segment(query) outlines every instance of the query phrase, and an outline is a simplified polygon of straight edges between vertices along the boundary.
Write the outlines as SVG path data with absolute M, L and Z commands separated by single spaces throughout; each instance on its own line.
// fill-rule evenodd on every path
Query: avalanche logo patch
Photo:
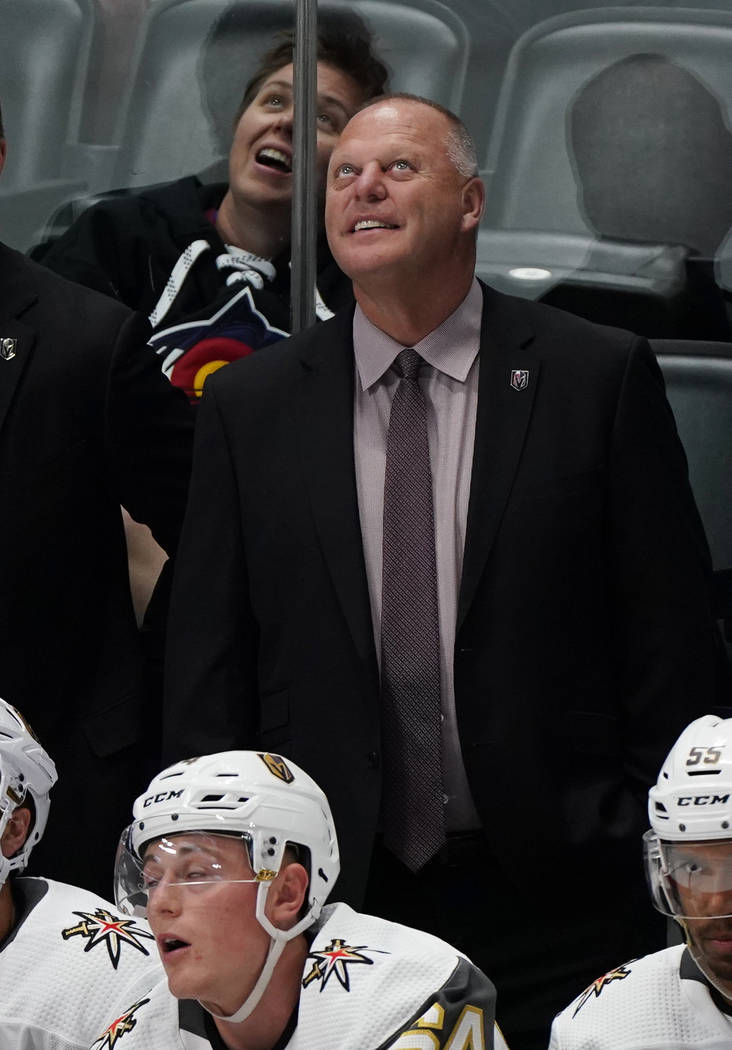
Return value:
M 134 1029 L 137 1020 L 133 1015 L 143 1006 L 150 1001 L 148 997 L 137 1002 L 119 1017 L 113 1021 L 107 1029 L 95 1040 L 90 1050 L 97 1046 L 102 1050 L 113 1050 L 117 1043 L 125 1034 Z
M 609 972 L 594 981 L 581 995 L 572 1016 L 575 1017 L 580 1010 L 593 995 L 597 998 L 601 993 L 611 982 L 625 979 L 631 974 L 630 964 L 624 964 Z
M 384 954 L 391 954 L 377 949 L 370 949 L 365 945 L 353 947 L 348 946 L 343 939 L 333 938 L 323 951 L 311 951 L 307 957 L 313 959 L 313 966 L 303 979 L 302 984 L 304 989 L 316 981 L 321 981 L 319 991 L 323 991 L 330 978 L 334 975 L 345 991 L 350 991 L 349 965 L 360 964 L 373 965 L 374 960 L 363 954 L 365 952 Z
M 256 308 L 251 290 L 247 287 L 237 293 L 212 315 L 156 331 L 148 343 L 162 360 L 162 370 L 173 384 L 183 389 L 194 403 L 201 397 L 206 378 L 221 367 L 286 337 L 289 333 L 270 324 L 264 314 Z
M 99 907 L 92 913 L 81 911 L 72 912 L 81 920 L 77 925 L 61 930 L 64 941 L 79 935 L 87 941 L 83 950 L 87 952 L 101 944 L 106 945 L 111 963 L 117 969 L 123 944 L 129 944 L 145 955 L 149 955 L 148 949 L 141 943 L 140 938 L 154 940 L 154 935 L 146 930 L 138 927 L 133 919 L 122 919 Z

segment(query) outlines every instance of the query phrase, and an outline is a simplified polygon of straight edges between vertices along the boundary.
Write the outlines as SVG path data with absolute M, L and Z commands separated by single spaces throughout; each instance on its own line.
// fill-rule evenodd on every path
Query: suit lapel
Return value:
M 340 312 L 333 321 L 317 326 L 316 332 L 301 354 L 303 372 L 296 409 L 302 467 L 308 488 L 313 516 L 322 551 L 344 614 L 359 654 L 366 661 L 375 660 L 374 641 L 359 519 L 353 448 L 353 400 L 354 368 L 351 309 Z
M 0 244 L 0 432 L 3 427 L 6 417 L 35 342 L 35 333 L 29 326 L 18 320 L 18 316 L 37 299 L 37 294 L 28 265 L 22 255 Z
M 469 609 L 496 536 L 517 471 L 538 384 L 540 363 L 530 348 L 534 333 L 521 315 L 515 300 L 501 296 L 484 286 L 484 303 L 481 336 L 479 384 L 475 439 L 462 576 L 458 607 L 457 628 L 458 632 Z

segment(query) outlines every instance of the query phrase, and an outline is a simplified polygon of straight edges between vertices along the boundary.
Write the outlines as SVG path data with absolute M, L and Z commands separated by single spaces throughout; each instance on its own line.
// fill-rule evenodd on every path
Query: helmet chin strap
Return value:
M 271 977 L 277 962 L 285 947 L 286 941 L 272 938 L 270 942 L 268 953 L 265 962 L 258 978 L 251 992 L 239 1009 L 230 1015 L 219 1015 L 199 999 L 199 1003 L 215 1018 L 233 1023 L 241 1022 L 247 1019 L 258 1005 Z
M 701 953 L 694 943 L 686 924 L 683 919 L 676 919 L 679 923 L 684 931 L 687 947 L 695 963 L 704 976 L 710 983 L 728 1003 L 732 1004 L 732 991 L 726 989 L 720 984 L 719 979 L 712 972 Z
M 292 940 L 313 923 L 320 909 L 320 904 L 315 904 L 303 918 L 289 929 L 281 929 L 275 926 L 265 914 L 265 907 L 267 895 L 271 882 L 261 882 L 258 888 L 255 911 L 255 918 L 270 936 L 270 946 L 260 974 L 252 990 L 242 1005 L 232 1015 L 219 1015 L 199 999 L 200 1005 L 215 1018 L 233 1023 L 239 1023 L 248 1018 L 259 1003 L 268 985 L 276 965 L 288 941 Z

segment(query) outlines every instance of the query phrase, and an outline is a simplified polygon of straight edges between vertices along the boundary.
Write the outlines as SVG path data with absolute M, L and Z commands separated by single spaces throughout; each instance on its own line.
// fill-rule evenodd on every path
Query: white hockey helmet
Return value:
M 4 883 L 11 872 L 21 871 L 26 867 L 33 846 L 41 839 L 46 826 L 50 805 L 49 792 L 58 779 L 54 763 L 20 713 L 6 701 L 0 699 L 0 838 L 14 811 L 31 799 L 34 811 L 34 822 L 23 846 L 13 857 L 5 857 L 0 850 L 0 886 Z
M 664 914 L 680 919 L 699 917 L 689 913 L 690 893 L 682 900 L 679 895 L 679 887 L 708 893 L 712 878 L 694 858 L 687 846 L 707 843 L 720 845 L 713 854 L 719 858 L 714 874 L 715 886 L 724 888 L 728 878 L 732 890 L 732 864 L 728 876 L 723 873 L 728 865 L 720 860 L 726 853 L 725 841 L 732 845 L 732 720 L 705 715 L 692 722 L 680 735 L 663 765 L 657 783 L 649 791 L 649 816 L 651 828 L 644 837 L 647 876 L 654 904 Z
M 254 878 L 258 883 L 255 916 L 271 938 L 270 951 L 257 984 L 241 1008 L 227 1020 L 241 1021 L 252 1012 L 263 992 L 285 943 L 314 923 L 339 874 L 340 866 L 337 839 L 328 800 L 313 779 L 296 765 L 278 755 L 249 751 L 229 751 L 178 762 L 154 777 L 145 793 L 134 802 L 132 823 L 122 834 L 115 870 L 115 897 L 118 908 L 126 914 L 145 914 L 147 903 L 143 869 L 144 847 L 153 840 L 164 839 L 167 847 L 174 847 L 174 836 L 190 832 L 240 835 L 247 847 Z M 265 914 L 266 894 L 280 868 L 288 845 L 309 855 L 302 860 L 309 868 L 309 884 L 306 905 L 296 925 L 286 930 L 274 926 Z

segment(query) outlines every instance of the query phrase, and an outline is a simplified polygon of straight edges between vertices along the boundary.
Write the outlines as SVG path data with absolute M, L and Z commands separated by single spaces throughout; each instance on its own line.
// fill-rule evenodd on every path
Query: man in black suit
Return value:
M 343 832 L 342 897 L 377 913 L 446 933 L 495 978 L 510 1046 L 545 1047 L 553 1005 L 620 957 L 637 953 L 662 933 L 637 921 L 644 892 L 638 836 L 645 826 L 644 788 L 682 724 L 700 711 L 729 701 L 729 672 L 709 605 L 709 556 L 658 367 L 644 340 L 542 306 L 500 295 L 474 280 L 475 240 L 484 200 L 470 137 L 456 117 L 426 101 L 395 95 L 366 106 L 348 123 L 330 161 L 325 222 L 333 255 L 353 281 L 357 307 L 209 381 L 201 410 L 190 501 L 171 606 L 165 733 L 169 758 L 245 745 L 291 754 L 324 784 Z M 402 382 L 420 387 L 431 468 L 431 490 L 419 508 L 398 510 L 400 490 L 416 503 L 418 446 L 391 460 L 394 413 Z M 439 710 L 433 720 L 433 678 L 420 665 L 433 660 L 431 616 L 439 625 Z M 393 696 L 403 689 L 425 701 L 421 712 L 395 722 Z M 424 359 L 417 385 L 406 375 L 413 349 Z M 424 757 L 438 735 L 438 759 L 409 758 L 414 737 Z M 421 836 L 426 846 L 420 860 L 401 848 Z M 401 561 L 418 547 L 415 570 L 403 576 Z M 394 512 L 407 526 L 393 550 Z M 411 809 L 415 782 L 432 785 Z M 407 347 L 403 380 L 391 368 Z M 432 501 L 430 528 L 423 530 L 424 507 Z M 434 551 L 420 547 L 431 530 Z
M 119 303 L 64 280 L 0 243 L 0 649 L 0 696 L 23 709 L 32 725 L 53 748 L 61 776 L 53 801 L 73 822 L 73 830 L 58 821 L 34 853 L 34 870 L 109 895 L 117 834 L 133 784 L 143 784 L 159 760 L 159 697 L 146 697 L 143 653 L 132 607 L 121 505 L 137 520 L 149 525 L 161 546 L 170 553 L 175 549 L 185 506 L 192 434 L 191 411 L 184 396 L 169 385 L 146 343 L 150 326 Z M 0 169 L 6 153 L 0 124 Z

